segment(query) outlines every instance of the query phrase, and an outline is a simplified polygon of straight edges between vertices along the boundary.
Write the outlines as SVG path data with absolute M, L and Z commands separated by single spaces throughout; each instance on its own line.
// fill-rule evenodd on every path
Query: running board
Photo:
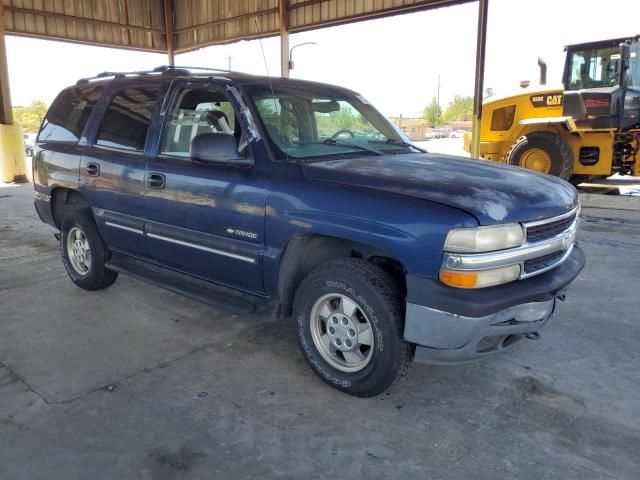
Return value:
M 205 303 L 215 306 L 230 314 L 250 316 L 260 321 L 271 322 L 278 318 L 278 304 L 268 299 L 242 292 L 201 279 L 114 251 L 111 260 L 105 265 L 108 269 L 128 275 L 134 278 Z

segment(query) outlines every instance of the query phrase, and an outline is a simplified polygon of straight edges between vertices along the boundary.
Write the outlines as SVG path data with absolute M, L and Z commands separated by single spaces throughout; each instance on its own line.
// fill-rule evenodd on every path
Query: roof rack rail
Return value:
M 230 70 L 226 69 L 212 68 L 207 67 L 187 66 L 176 66 L 164 65 L 155 68 L 154 71 L 159 71 L 163 72 L 171 70 L 182 70 L 187 71 L 196 70 L 216 72 L 231 73 L 235 73 Z
M 142 75 L 157 73 L 154 68 L 154 70 L 150 70 L 128 71 L 124 72 L 106 71 L 100 73 L 92 77 L 87 77 L 79 79 L 75 84 L 78 85 L 85 84 L 93 80 L 98 80 L 111 77 L 118 78 L 123 78 L 127 76 Z
M 141 75 L 160 74 L 164 75 L 169 74 L 187 74 L 194 70 L 209 72 L 226 73 L 234 73 L 229 70 L 205 67 L 179 66 L 162 65 L 150 70 L 145 70 L 121 72 L 108 71 L 102 72 L 92 77 L 81 78 L 76 83 L 76 85 L 82 85 L 88 83 L 93 80 L 98 80 L 111 77 L 118 78 L 123 78 L 128 76 Z

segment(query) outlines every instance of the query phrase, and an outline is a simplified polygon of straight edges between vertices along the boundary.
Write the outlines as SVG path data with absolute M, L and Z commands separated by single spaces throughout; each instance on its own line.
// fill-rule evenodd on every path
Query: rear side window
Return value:
M 91 112 L 102 95 L 103 89 L 102 85 L 92 85 L 94 86 L 73 87 L 63 90 L 56 98 L 48 111 L 39 133 L 37 141 L 42 142 L 64 142 L 77 143 L 81 137 Z
M 147 133 L 160 90 L 159 86 L 125 88 L 114 97 L 105 114 L 97 135 L 96 144 L 101 146 L 141 152 L 144 150 Z

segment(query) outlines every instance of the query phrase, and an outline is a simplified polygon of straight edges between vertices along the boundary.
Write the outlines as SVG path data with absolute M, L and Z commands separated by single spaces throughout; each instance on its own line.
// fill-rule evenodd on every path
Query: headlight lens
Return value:
M 521 224 L 503 224 L 505 225 L 486 226 L 471 228 L 455 228 L 450 230 L 447 236 L 445 243 L 444 250 L 450 252 L 471 253 L 475 253 L 495 251 L 519 246 L 523 244 L 524 240 L 524 233 Z
M 511 265 L 509 266 L 470 272 L 460 271 L 456 271 L 441 269 L 439 276 L 441 281 L 447 285 L 459 288 L 481 288 L 488 287 L 510 282 L 519 278 L 520 274 L 520 265 Z

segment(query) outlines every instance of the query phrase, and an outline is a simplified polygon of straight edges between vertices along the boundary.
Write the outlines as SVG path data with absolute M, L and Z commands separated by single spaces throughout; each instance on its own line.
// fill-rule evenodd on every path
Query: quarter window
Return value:
M 47 113 L 38 136 L 38 142 L 62 142 L 77 143 L 81 137 L 93 108 L 102 95 L 103 89 L 99 84 L 85 87 L 73 87 L 63 90 L 56 98 Z
M 101 146 L 141 152 L 144 150 L 147 133 L 159 94 L 160 86 L 138 87 L 124 89 L 114 97 L 105 114 L 96 139 L 96 144 Z

